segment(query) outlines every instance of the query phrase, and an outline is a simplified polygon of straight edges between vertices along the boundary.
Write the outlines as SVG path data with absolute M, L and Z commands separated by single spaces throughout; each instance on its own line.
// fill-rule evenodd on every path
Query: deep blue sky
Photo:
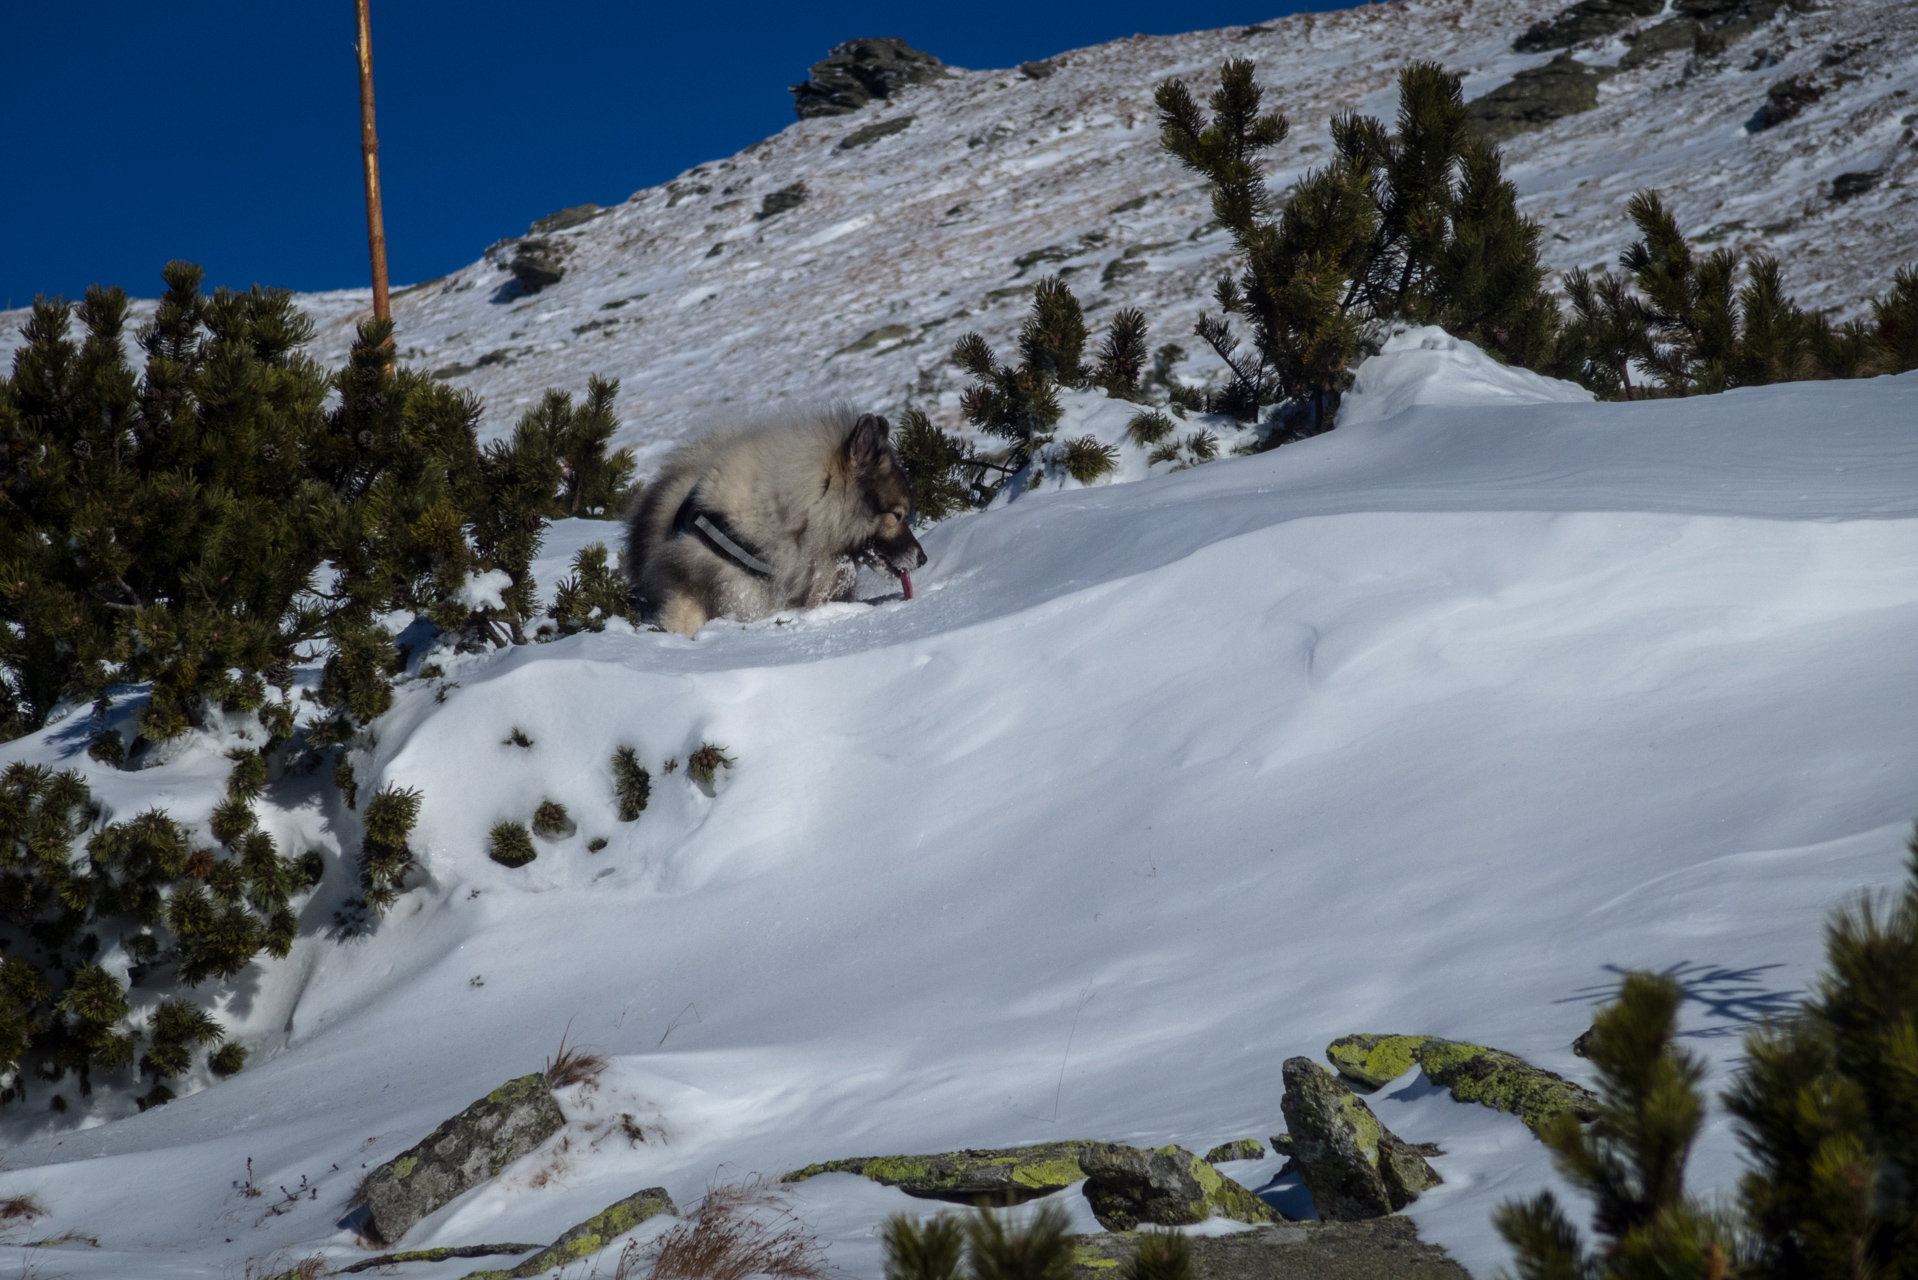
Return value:
M 1157 34 L 1253 22 L 1302 9 L 1337 7 L 1337 0 L 1110 0 L 1075 4 L 990 0 L 905 5 L 849 2 L 624 4 L 587 0 L 511 5 L 488 0 L 374 0 L 372 13 L 387 237 L 394 284 L 436 277 L 469 262 L 498 237 L 524 233 L 530 220 L 573 203 L 616 203 L 701 161 L 731 154 L 794 120 L 787 88 L 841 39 L 894 34 L 961 67 L 1002 67 L 1143 31 Z M 12 103 L 6 142 L 7 191 L 0 201 L 0 304 L 23 305 L 37 292 L 77 297 L 90 282 L 119 284 L 140 297 L 157 293 L 159 266 L 177 256 L 202 263 L 212 284 L 264 284 L 306 290 L 364 286 L 368 273 L 359 162 L 352 0 L 190 0 L 186 3 L 69 2 L 9 5 L 0 63 Z

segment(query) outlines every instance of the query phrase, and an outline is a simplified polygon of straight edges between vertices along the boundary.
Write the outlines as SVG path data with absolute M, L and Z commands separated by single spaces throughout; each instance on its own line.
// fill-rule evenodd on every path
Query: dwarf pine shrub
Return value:
M 943 1215 L 924 1220 L 905 1214 L 894 1214 L 882 1226 L 881 1238 L 885 1253 L 885 1280 L 957 1280 L 964 1241 L 964 1232 L 958 1215 Z
M 1194 1280 L 1194 1266 L 1189 1242 L 1183 1233 L 1171 1230 L 1159 1231 L 1148 1230 L 1140 1233 L 1136 1252 L 1122 1264 L 1119 1270 L 1120 1280 Z
M 1164 413 L 1155 409 L 1148 409 L 1136 414 L 1128 423 L 1127 436 L 1136 447 L 1147 448 L 1162 441 L 1176 429 L 1173 420 Z
M 516 821 L 507 820 L 496 824 L 489 833 L 489 857 L 494 861 L 509 868 L 521 867 L 536 859 L 537 853 L 530 833 L 525 825 Z
M 1116 469 L 1119 456 L 1117 447 L 1099 442 L 1094 436 L 1087 435 L 1064 443 L 1057 460 L 1070 476 L 1082 484 L 1090 484 Z
M 407 841 L 417 821 L 423 797 L 419 791 L 390 784 L 377 792 L 368 800 L 363 817 L 364 830 L 360 860 L 360 880 L 362 893 L 369 906 L 377 912 L 386 910 L 398 897 L 400 882 L 413 863 L 413 854 Z
M 619 820 L 626 822 L 636 821 L 647 806 L 650 795 L 650 775 L 640 762 L 637 753 L 633 748 L 622 746 L 615 750 L 612 759 L 612 770 Z
M 972 449 L 964 442 L 936 427 L 922 410 L 910 407 L 901 414 L 900 427 L 895 440 L 897 451 L 911 486 L 915 519 L 928 525 L 968 509 L 975 502 L 978 479 L 987 468 L 977 463 Z M 970 480 L 965 473 L 969 465 L 974 473 Z
M 609 619 L 617 616 L 635 624 L 639 623 L 640 615 L 631 598 L 629 586 L 623 573 L 608 567 L 608 551 L 604 544 L 593 543 L 576 552 L 570 574 L 556 585 L 554 603 L 548 611 L 558 636 L 571 635 L 584 631 L 601 632 Z
M 1074 1273 L 1074 1252 L 1067 1215 L 1058 1206 L 1045 1204 L 1022 1222 L 1009 1221 L 1011 1215 L 979 1210 L 965 1221 L 969 1280 L 1067 1280 Z
M 1685 1159 L 1703 1122 L 1702 1063 L 1673 1044 L 1675 1013 L 1682 993 L 1670 977 L 1628 975 L 1617 1002 L 1601 1012 L 1584 1044 L 1600 1076 L 1601 1112 L 1585 1132 L 1570 1115 L 1555 1117 L 1540 1130 L 1561 1173 L 1592 1200 L 1598 1248 L 1589 1249 L 1551 1193 L 1501 1207 L 1493 1220 L 1516 1252 L 1520 1276 L 1625 1279 L 1644 1276 L 1907 1277 L 1916 1274 L 1913 1223 L 1918 1220 L 1918 997 L 1918 837 L 1913 838 L 1906 886 L 1892 903 L 1859 902 L 1836 913 L 1826 928 L 1826 967 L 1796 1013 L 1747 1033 L 1744 1062 L 1724 1096 L 1749 1159 L 1736 1212 L 1707 1210 L 1684 1192 Z
M 687 774 L 696 782 L 709 787 L 714 784 L 717 770 L 724 768 L 729 770 L 736 763 L 735 759 L 724 754 L 724 748 L 710 743 L 702 743 L 700 747 L 691 753 L 687 760 Z
M 563 836 L 574 828 L 566 807 L 558 801 L 545 800 L 536 808 L 531 826 L 534 833 L 548 838 Z

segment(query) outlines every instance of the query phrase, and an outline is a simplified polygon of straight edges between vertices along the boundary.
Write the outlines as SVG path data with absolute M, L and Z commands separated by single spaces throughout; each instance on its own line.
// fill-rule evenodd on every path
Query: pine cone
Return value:
M 265 674 L 268 684 L 285 694 L 292 684 L 292 667 L 289 660 L 283 657 L 274 660 L 268 667 Z

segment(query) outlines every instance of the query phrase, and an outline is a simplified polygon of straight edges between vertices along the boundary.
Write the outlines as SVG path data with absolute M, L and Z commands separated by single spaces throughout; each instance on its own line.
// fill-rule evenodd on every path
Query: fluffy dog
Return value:
M 859 564 L 893 573 L 911 598 L 910 572 L 927 559 L 910 529 L 911 493 L 882 416 L 836 411 L 801 419 L 718 432 L 686 444 L 670 454 L 628 518 L 625 564 L 644 617 L 689 637 L 714 616 L 753 620 L 786 608 L 812 608 L 828 601 L 851 599 Z

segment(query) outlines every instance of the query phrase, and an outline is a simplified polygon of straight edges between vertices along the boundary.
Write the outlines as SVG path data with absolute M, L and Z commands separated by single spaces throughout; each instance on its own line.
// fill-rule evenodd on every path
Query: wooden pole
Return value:
M 357 0 L 358 51 L 364 180 L 372 277 L 374 315 L 381 320 L 391 320 L 387 263 L 379 178 L 370 31 L 369 0 Z

